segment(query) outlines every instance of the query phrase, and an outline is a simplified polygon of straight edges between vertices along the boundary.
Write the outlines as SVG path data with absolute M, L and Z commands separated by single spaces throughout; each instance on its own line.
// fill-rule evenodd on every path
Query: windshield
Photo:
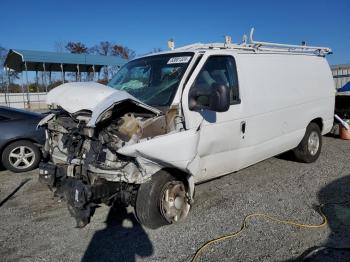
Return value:
M 138 59 L 130 62 L 121 68 L 108 84 L 111 87 L 120 90 L 126 91 L 141 101 L 149 105 L 156 106 L 169 106 L 175 94 L 179 84 L 192 58 L 193 53 L 179 53 L 175 54 L 171 54 L 159 55 Z

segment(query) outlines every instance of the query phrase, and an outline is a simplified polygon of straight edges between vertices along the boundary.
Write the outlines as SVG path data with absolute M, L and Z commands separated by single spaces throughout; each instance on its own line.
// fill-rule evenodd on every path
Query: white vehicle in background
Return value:
M 39 124 L 46 127 L 46 143 L 44 147 L 44 160 L 40 166 L 40 178 L 66 200 L 71 214 L 76 218 L 78 226 L 82 227 L 88 222 L 95 206 L 101 202 L 111 206 L 115 201 L 134 206 L 138 220 L 145 226 L 152 228 L 184 220 L 192 205 L 195 184 L 234 172 L 263 160 L 290 150 L 294 152 L 296 159 L 302 162 L 314 162 L 321 152 L 322 136 L 331 130 L 333 122 L 335 91 L 331 71 L 324 56 L 332 51 L 328 48 L 276 44 L 253 41 L 251 32 L 250 43 L 232 44 L 228 41 L 223 44 L 196 44 L 139 58 L 129 62 L 118 72 L 107 86 L 95 83 L 66 83 L 48 93 L 48 103 L 57 108 Z

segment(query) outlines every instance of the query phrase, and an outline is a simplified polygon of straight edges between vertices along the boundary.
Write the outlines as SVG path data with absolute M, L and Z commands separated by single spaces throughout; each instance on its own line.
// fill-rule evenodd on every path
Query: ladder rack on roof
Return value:
M 327 47 L 323 47 L 302 45 L 293 45 L 276 43 L 255 41 L 253 39 L 254 28 L 252 28 L 250 33 L 249 42 L 248 44 L 246 35 L 243 36 L 243 42 L 240 44 L 233 44 L 226 39 L 225 43 L 211 43 L 207 44 L 197 43 L 181 47 L 176 49 L 177 50 L 202 49 L 231 49 L 252 51 L 256 52 L 260 51 L 269 52 L 282 52 L 304 54 L 312 54 L 320 56 L 324 56 L 332 53 L 331 49 Z

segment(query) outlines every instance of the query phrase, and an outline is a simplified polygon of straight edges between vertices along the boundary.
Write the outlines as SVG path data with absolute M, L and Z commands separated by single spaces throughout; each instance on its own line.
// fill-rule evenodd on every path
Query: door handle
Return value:
M 242 134 L 245 134 L 246 130 L 246 122 L 244 121 L 242 121 L 240 125 L 241 126 L 241 130 Z

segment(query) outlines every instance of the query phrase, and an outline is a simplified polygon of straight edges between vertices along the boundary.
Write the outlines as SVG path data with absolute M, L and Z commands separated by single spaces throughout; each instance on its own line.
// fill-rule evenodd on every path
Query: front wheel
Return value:
M 310 123 L 307 128 L 304 136 L 298 147 L 293 150 L 295 156 L 298 161 L 306 163 L 311 163 L 317 160 L 320 154 L 322 145 L 322 137 L 321 133 L 320 128 L 316 123 Z
M 177 179 L 163 169 L 152 176 L 151 180 L 145 183 L 141 184 L 137 194 L 135 210 L 139 222 L 145 226 L 150 228 L 155 229 L 168 224 L 181 222 L 187 217 L 190 207 L 188 196 L 188 191 L 184 183 Z

